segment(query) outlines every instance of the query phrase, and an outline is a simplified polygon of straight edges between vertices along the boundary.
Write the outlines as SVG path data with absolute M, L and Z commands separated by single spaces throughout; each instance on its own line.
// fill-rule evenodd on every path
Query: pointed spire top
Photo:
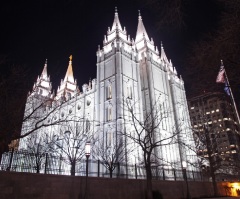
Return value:
M 223 61 L 221 58 L 220 62 L 221 60 L 221 66 L 224 66 Z
M 139 16 L 138 14 L 138 19 L 141 20 L 142 20 L 141 14 L 140 10 L 138 10 Z
M 64 80 L 64 82 L 68 81 L 74 83 L 73 71 L 72 66 L 72 55 L 70 55 L 69 59 L 69 63 L 68 67 Z
M 47 60 L 46 58 L 43 70 L 41 76 L 42 77 L 40 78 L 47 79 Z
M 51 85 L 50 78 L 47 73 L 47 60 L 46 58 L 42 72 L 40 76 L 38 76 L 37 81 L 34 83 L 33 90 L 31 93 L 31 95 L 39 94 L 43 96 L 49 96 L 49 93 L 51 93 L 52 86 Z
M 169 62 L 165 53 L 165 52 L 162 41 L 161 42 L 161 55 L 160 56 L 162 57 L 160 57 L 163 61 L 168 62 Z
M 114 20 L 111 31 L 116 30 L 114 29 L 118 29 L 122 31 L 122 29 L 119 19 L 118 14 L 117 7 L 115 7 L 115 15 Z
M 137 30 L 135 42 L 139 41 L 140 40 L 144 37 L 145 37 L 145 39 L 149 40 L 149 38 L 143 23 L 140 11 L 139 12 L 138 21 L 138 25 Z

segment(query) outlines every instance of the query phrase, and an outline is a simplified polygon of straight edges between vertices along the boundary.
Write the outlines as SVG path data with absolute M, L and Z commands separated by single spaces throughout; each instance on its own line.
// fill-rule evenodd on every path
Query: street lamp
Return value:
M 188 183 L 187 174 L 186 167 L 187 169 L 187 162 L 186 161 L 182 161 L 183 176 L 185 181 L 186 181 L 187 191 L 187 199 L 191 199 L 191 196 L 190 195 Z
M 90 142 L 86 142 L 85 149 L 86 163 L 86 184 L 85 197 L 84 198 L 86 199 L 87 197 L 87 187 L 88 183 L 87 185 L 88 175 L 88 160 L 90 156 L 91 149 L 91 145 Z

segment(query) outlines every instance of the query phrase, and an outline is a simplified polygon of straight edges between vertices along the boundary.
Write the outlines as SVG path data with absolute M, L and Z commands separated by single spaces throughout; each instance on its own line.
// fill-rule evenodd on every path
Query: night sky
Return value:
M 46 57 L 48 60 L 48 72 L 53 83 L 53 89 L 56 90 L 67 69 L 69 59 L 69 55 L 73 54 L 73 67 L 74 75 L 77 80 L 80 90 L 83 83 L 87 83 L 89 79 L 96 77 L 96 53 L 98 45 L 102 45 L 104 36 L 107 32 L 108 27 L 111 27 L 113 22 L 115 6 L 117 6 L 121 25 L 126 27 L 126 29 L 131 38 L 135 38 L 138 20 L 138 10 L 140 9 L 144 24 L 149 36 L 152 37 L 155 43 L 159 48 L 162 40 L 167 56 L 171 59 L 177 70 L 181 75 L 184 65 L 184 60 L 189 52 L 189 47 L 192 41 L 197 41 L 205 31 L 214 28 L 214 24 L 217 10 L 211 0 L 205 1 L 197 0 L 193 3 L 186 6 L 185 19 L 186 25 L 184 29 L 176 29 L 166 26 L 159 28 L 156 17 L 156 13 L 151 12 L 149 8 L 138 0 L 132 1 L 99 1 L 95 0 L 91 1 L 79 0 L 28 0 L 22 1 L 8 0 L 1 4 L 0 9 L 1 34 L 0 41 L 0 55 L 6 55 L 10 59 L 12 63 L 23 65 L 29 69 L 31 73 L 29 80 L 31 87 L 37 76 L 41 74 Z M 5 69 L 1 68 L 0 72 L 4 73 Z

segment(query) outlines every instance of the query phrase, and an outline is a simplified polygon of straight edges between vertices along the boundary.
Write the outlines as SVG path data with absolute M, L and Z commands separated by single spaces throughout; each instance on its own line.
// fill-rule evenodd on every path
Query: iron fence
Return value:
M 67 163 L 65 158 L 46 153 L 47 154 L 37 154 L 29 153 L 21 151 L 13 151 L 11 152 L 7 152 L 3 154 L 0 166 L 0 170 L 21 172 L 36 173 L 40 173 L 60 175 L 71 175 L 71 165 Z M 145 167 L 141 165 L 133 165 L 121 163 L 116 163 L 115 168 L 112 173 L 112 178 L 125 178 L 146 179 L 146 174 Z M 179 169 L 167 169 L 162 167 L 156 166 L 152 166 L 152 179 L 157 180 L 170 180 L 175 181 L 184 180 L 183 171 Z M 110 171 L 104 166 L 104 162 L 97 160 L 89 159 L 89 176 L 102 177 L 110 177 Z M 197 171 L 191 171 L 187 170 L 186 173 L 189 181 L 208 181 L 208 177 L 204 177 L 201 172 Z M 76 161 L 75 170 L 75 176 L 86 176 L 86 160 Z

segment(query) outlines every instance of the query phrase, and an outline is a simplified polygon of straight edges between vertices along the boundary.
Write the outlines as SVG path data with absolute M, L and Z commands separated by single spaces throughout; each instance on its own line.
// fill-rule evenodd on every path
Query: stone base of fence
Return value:
M 84 198 L 86 193 L 89 199 L 123 199 L 145 199 L 145 193 L 146 181 L 142 179 L 125 179 L 93 177 L 88 177 L 88 185 L 86 191 L 86 178 L 82 176 L 73 176 L 51 175 L 41 174 L 23 173 L 3 171 L 0 171 L 0 199 L 15 199 L 19 198 L 30 199 L 77 199 Z M 153 189 L 158 191 L 162 194 L 164 199 L 177 199 L 186 198 L 186 185 L 184 181 L 169 181 L 153 180 Z M 189 188 L 192 199 L 193 198 L 207 197 L 212 195 L 212 186 L 210 182 L 203 182 L 191 181 L 189 184 Z M 220 184 L 218 188 L 222 189 L 222 193 L 224 193 L 224 189 Z

